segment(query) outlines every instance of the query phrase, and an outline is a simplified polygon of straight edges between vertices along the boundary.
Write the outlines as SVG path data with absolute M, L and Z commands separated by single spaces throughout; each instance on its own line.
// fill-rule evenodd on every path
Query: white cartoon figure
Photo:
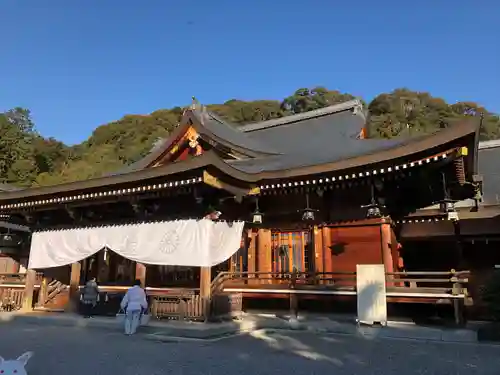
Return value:
M 0 355 L 0 374 L 5 375 L 27 375 L 25 367 L 30 358 L 33 356 L 33 352 L 26 352 L 16 359 L 14 360 L 4 360 Z

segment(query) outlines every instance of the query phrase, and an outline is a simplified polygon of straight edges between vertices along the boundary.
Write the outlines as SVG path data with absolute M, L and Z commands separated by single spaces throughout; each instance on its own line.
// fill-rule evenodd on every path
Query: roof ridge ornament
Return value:
M 193 95 L 192 98 L 192 103 L 190 107 L 190 110 L 200 112 L 199 119 L 202 125 L 204 125 L 204 122 L 205 118 L 209 117 L 209 115 L 206 107 L 199 102 Z
M 192 96 L 192 102 L 190 108 L 192 110 L 201 110 L 203 109 L 203 105 L 197 100 L 195 96 Z
M 366 116 L 367 114 L 361 101 L 359 101 L 355 106 L 354 104 L 352 111 L 353 115 L 361 115 L 365 120 L 367 116 Z

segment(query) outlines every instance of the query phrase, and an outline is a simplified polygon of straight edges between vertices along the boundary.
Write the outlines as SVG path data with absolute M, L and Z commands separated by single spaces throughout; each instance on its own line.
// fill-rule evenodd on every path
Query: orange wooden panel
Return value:
M 256 242 L 255 244 L 256 235 L 250 230 L 248 236 L 249 234 L 249 238 L 248 259 L 248 272 L 255 272 L 256 270 Z
M 259 229 L 258 234 L 257 240 L 258 262 L 258 272 L 270 272 L 272 271 L 271 240 L 271 231 L 267 229 Z
M 332 243 L 331 236 L 331 229 L 327 227 L 323 227 L 322 232 L 323 246 L 324 272 L 333 272 L 332 255 L 331 251 L 330 247 Z
M 325 247 L 332 246 L 330 250 L 332 263 L 332 271 L 343 272 L 355 272 L 357 264 L 384 264 L 383 259 L 381 245 L 381 233 L 380 226 L 343 227 L 331 228 L 329 231 L 330 235 L 329 240 Z
M 318 272 L 323 272 L 324 270 L 324 261 L 323 263 L 324 256 L 323 237 L 321 228 L 319 228 L 315 227 L 313 231 L 314 241 L 314 252 L 313 256 L 315 257 L 314 261 L 315 267 L 315 271 Z
M 303 231 L 300 235 L 300 245 L 302 249 L 301 258 L 300 260 L 302 264 L 302 271 L 309 271 L 307 270 L 306 269 L 306 245 L 306 239 L 305 234 Z

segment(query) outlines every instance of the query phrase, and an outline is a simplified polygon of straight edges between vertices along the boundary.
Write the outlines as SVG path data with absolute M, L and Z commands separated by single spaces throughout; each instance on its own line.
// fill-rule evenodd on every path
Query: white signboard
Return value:
M 378 323 L 385 326 L 387 321 L 387 308 L 386 295 L 385 272 L 385 268 L 383 264 L 364 265 L 357 264 L 357 304 L 358 322 L 362 324 L 367 324 L 372 325 Z

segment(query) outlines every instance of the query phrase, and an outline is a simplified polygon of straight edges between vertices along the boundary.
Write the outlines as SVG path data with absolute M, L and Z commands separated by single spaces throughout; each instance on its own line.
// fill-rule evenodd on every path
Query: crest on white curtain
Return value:
M 27 375 L 27 371 L 26 371 L 25 367 L 29 360 L 33 356 L 33 352 L 28 351 L 20 356 L 14 360 L 4 360 L 0 355 L 0 373 L 3 375 Z

